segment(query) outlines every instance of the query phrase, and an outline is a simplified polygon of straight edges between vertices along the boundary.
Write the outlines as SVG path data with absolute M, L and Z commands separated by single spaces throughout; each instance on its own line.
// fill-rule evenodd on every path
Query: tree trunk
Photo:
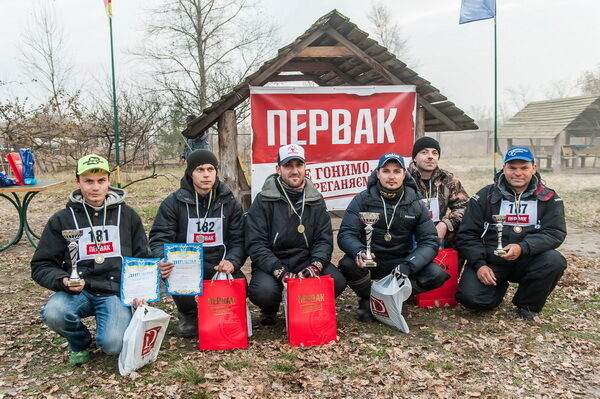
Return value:
M 238 178 L 237 143 L 237 129 L 236 114 L 235 110 L 226 110 L 221 116 L 218 122 L 219 154 L 220 176 L 222 180 L 231 190 L 235 198 L 239 199 L 241 195 L 241 191 Z

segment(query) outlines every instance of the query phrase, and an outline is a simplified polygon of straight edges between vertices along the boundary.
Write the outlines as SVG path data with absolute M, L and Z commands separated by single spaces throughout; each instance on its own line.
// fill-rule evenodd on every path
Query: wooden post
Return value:
M 220 178 L 231 190 L 235 198 L 240 199 L 240 187 L 238 177 L 238 166 L 237 157 L 238 153 L 237 144 L 237 129 L 236 114 L 235 110 L 225 110 L 218 120 L 218 132 L 219 162 L 220 168 L 219 172 Z
M 564 130 L 556 136 L 554 142 L 553 152 L 552 159 L 552 168 L 553 172 L 558 173 L 562 170 L 562 147 L 566 142 L 566 133 Z
M 416 114 L 415 135 L 415 141 L 420 138 L 424 136 L 425 136 L 425 109 L 421 106 L 417 106 Z

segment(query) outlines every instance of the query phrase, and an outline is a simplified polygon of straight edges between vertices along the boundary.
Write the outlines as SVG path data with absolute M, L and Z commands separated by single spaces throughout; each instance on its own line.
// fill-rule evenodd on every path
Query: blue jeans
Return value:
M 91 316 L 96 316 L 96 344 L 105 354 L 116 355 L 120 353 L 122 346 L 124 333 L 132 317 L 131 309 L 123 305 L 118 296 L 95 296 L 84 290 L 79 294 L 72 295 L 65 292 L 57 292 L 52 295 L 40 312 L 42 320 L 50 329 L 67 339 L 70 349 L 77 352 L 89 348 L 92 340 L 90 332 L 80 320 Z

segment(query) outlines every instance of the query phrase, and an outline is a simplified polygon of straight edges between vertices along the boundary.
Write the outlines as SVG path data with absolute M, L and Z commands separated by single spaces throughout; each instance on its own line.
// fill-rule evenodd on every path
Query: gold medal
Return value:
M 298 233 L 302 234 L 303 233 L 305 232 L 305 226 L 303 224 L 299 224 L 299 226 L 297 228 Z
M 520 226 L 514 226 L 513 229 L 514 232 L 517 233 L 521 233 L 522 231 L 522 227 Z
M 94 261 L 95 259 L 95 263 L 100 264 L 104 263 L 105 259 L 103 255 L 97 255 L 96 257 L 95 255 Z
M 392 238 L 391 234 L 388 232 L 386 232 L 384 236 L 384 240 L 387 242 L 390 242 Z

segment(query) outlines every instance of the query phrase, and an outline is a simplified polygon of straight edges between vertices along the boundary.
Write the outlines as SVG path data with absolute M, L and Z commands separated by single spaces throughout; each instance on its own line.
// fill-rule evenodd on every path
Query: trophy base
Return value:
M 372 260 L 365 260 L 364 263 L 364 267 L 368 267 L 371 268 L 378 266 L 377 265 L 376 261 Z
M 82 280 L 80 279 L 69 279 L 68 283 L 68 287 L 77 287 L 82 285 Z
M 507 253 L 507 251 L 503 249 L 497 249 L 493 251 L 496 256 L 500 256 L 508 254 Z

